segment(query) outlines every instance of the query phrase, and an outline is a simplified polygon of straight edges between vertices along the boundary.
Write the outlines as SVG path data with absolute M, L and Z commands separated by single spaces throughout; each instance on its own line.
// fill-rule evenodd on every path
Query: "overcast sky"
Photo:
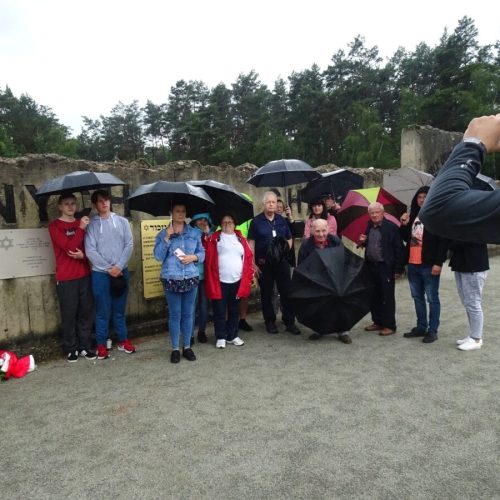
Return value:
M 94 118 L 109 114 L 112 107 L 120 101 L 128 104 L 136 98 L 143 106 L 148 98 L 158 104 L 166 102 L 170 88 L 179 80 L 201 80 L 211 88 L 220 82 L 231 85 L 240 74 L 255 70 L 263 83 L 271 87 L 278 77 L 286 78 L 293 72 L 308 69 L 315 63 L 325 70 L 334 53 L 345 48 L 359 34 L 364 36 L 367 48 L 377 45 L 383 57 L 391 57 L 400 45 L 411 52 L 422 40 L 431 46 L 437 45 L 445 27 L 451 33 L 463 16 L 472 17 L 479 32 L 479 43 L 484 46 L 500 39 L 500 9 L 468 0 L 407 2 L 362 0 L 253 0 L 244 2 L 239 0 L 120 0 L 0 0 L 0 87 L 9 86 L 16 96 L 26 92 L 38 103 L 50 107 L 63 124 L 70 126 L 75 134 L 80 132 L 82 115 Z

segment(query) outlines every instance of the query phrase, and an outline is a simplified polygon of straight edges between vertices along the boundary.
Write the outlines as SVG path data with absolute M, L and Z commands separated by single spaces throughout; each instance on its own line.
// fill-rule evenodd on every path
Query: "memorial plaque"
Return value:
M 55 274 L 55 260 L 50 236 L 47 228 L 38 228 L 36 229 L 22 229 L 0 230 L 0 279 L 6 279 Z
M 170 219 L 163 219 L 145 220 L 141 221 L 141 235 L 142 257 L 143 285 L 145 299 L 164 297 L 163 287 L 160 280 L 161 263 L 154 258 L 153 254 L 155 239 L 159 231 L 167 227 L 170 223 Z

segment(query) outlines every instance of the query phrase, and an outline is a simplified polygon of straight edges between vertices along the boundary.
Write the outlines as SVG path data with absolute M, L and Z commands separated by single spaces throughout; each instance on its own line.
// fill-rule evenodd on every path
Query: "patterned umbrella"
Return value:
M 359 241 L 359 237 L 366 229 L 369 219 L 367 208 L 371 202 L 381 202 L 385 209 L 385 218 L 393 222 L 398 226 L 400 225 L 400 217 L 406 210 L 406 205 L 382 188 L 377 188 L 353 190 L 349 191 L 342 205 L 341 210 L 337 213 L 338 233 L 356 243 Z

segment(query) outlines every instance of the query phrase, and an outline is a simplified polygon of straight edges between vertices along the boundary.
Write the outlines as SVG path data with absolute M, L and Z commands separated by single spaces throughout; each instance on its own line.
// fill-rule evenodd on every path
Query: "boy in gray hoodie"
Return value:
M 98 213 L 90 221 L 85 239 L 85 252 L 92 266 L 92 287 L 96 308 L 96 319 L 95 324 L 98 360 L 109 358 L 106 343 L 108 336 L 110 317 L 118 339 L 118 350 L 130 354 L 135 352 L 135 348 L 128 339 L 125 314 L 129 284 L 129 276 L 127 265 L 133 251 L 133 242 L 131 230 L 127 219 L 116 214 L 111 211 L 111 196 L 108 190 L 97 190 L 92 195 L 91 200 Z

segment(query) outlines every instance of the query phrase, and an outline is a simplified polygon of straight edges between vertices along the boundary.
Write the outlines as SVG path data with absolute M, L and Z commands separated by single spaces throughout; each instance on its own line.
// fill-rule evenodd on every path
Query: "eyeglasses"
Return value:
M 222 225 L 234 225 L 234 222 L 232 221 L 222 221 Z

